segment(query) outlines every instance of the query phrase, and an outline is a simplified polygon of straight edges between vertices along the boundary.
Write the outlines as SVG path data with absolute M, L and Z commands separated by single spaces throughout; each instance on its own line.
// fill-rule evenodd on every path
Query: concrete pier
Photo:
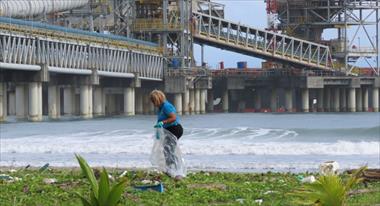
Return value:
M 27 88 L 28 87 L 24 84 L 22 83 L 20 84 L 16 84 L 15 91 L 15 102 L 16 114 L 16 118 L 20 119 L 24 119 L 27 118 L 28 114 L 28 107 L 29 94 Z
M 6 120 L 7 114 L 7 84 L 3 82 L 0 82 L 0 122 L 2 122 Z
M 201 114 L 205 114 L 206 112 L 206 102 L 207 94 L 207 90 L 203 89 L 201 89 L 200 92 L 200 112 Z
M 369 106 L 369 93 L 368 88 L 364 87 L 366 88 L 363 88 L 363 95 L 362 93 L 363 97 L 363 112 L 368 112 Z
M 135 95 L 136 95 L 136 106 L 135 104 L 136 112 L 135 110 L 136 114 L 143 114 L 143 94 L 141 90 L 138 90 Z
M 329 88 L 325 88 L 325 99 L 324 97 L 325 101 L 325 107 L 324 111 L 326 112 L 330 112 L 332 111 L 331 108 L 331 89 Z
M 29 111 L 28 120 L 35 122 L 36 121 L 41 121 L 42 119 L 42 83 L 40 82 L 32 82 L 28 84 L 29 88 L 29 108 L 28 106 Z
M 75 107 L 76 103 L 75 105 L 75 87 L 67 86 L 64 89 L 64 101 L 63 99 L 64 107 L 64 115 L 68 115 L 69 116 L 74 115 L 75 111 L 74 107 Z
M 348 95 L 348 111 L 351 112 L 356 112 L 356 93 L 355 88 L 349 88 Z
M 195 114 L 195 91 L 196 90 L 192 89 L 190 90 L 189 91 L 189 98 L 190 96 L 189 102 L 190 100 L 189 113 L 191 114 Z
M 373 88 L 372 95 L 372 103 L 373 111 L 375 112 L 379 112 L 379 88 Z
M 178 116 L 179 115 L 182 115 L 182 94 L 180 93 L 176 93 L 178 94 L 174 94 L 174 105 L 177 111 Z
M 195 104 L 195 114 L 200 114 L 200 97 L 201 99 L 200 95 L 201 97 L 200 93 L 200 89 L 195 89 L 195 100 L 194 98 Z
M 356 89 L 356 111 L 358 112 L 362 112 L 363 110 L 363 105 L 362 103 L 363 99 L 362 94 L 362 90 L 363 89 L 360 88 Z
M 285 107 L 287 112 L 292 112 L 294 111 L 293 106 L 293 89 L 289 88 L 288 87 L 285 91 Z
M 227 113 L 229 110 L 229 94 L 228 90 L 226 90 L 223 95 L 222 103 L 223 105 L 222 104 L 223 110 L 223 112 Z
M 333 108 L 334 110 L 332 111 L 336 112 L 340 112 L 340 88 L 334 88 L 334 97 L 333 106 L 334 104 Z
M 207 93 L 207 100 L 208 98 L 207 105 L 207 112 L 208 112 L 212 113 L 214 110 L 214 100 L 213 91 L 211 90 L 210 89 Z
M 347 110 L 347 93 L 345 88 L 342 88 L 340 91 L 340 96 L 341 110 L 342 112 L 346 112 Z
M 50 119 L 59 119 L 60 115 L 60 88 L 56 85 L 49 85 L 48 88 L 48 114 Z
M 277 112 L 278 104 L 278 99 L 277 90 L 276 88 L 272 88 L 271 93 L 270 105 L 272 113 L 273 112 Z
M 302 95 L 301 93 L 302 99 L 302 111 L 305 112 L 309 112 L 309 89 L 305 88 L 303 89 L 302 90 Z
M 261 95 L 257 89 L 256 90 L 254 94 L 254 107 L 257 112 L 259 112 L 261 109 Z
M 320 112 L 324 112 L 324 89 L 318 89 L 317 92 L 318 93 L 317 96 L 318 94 L 317 101 L 317 111 Z
M 189 115 L 190 99 L 190 93 L 189 89 L 186 89 L 184 93 L 182 95 L 183 105 L 181 106 L 183 106 L 182 110 L 183 108 L 183 114 L 185 115 Z
M 135 114 L 135 89 L 130 87 L 128 88 L 124 88 L 124 114 L 128 116 L 136 115 Z
M 92 118 L 93 114 L 92 112 L 93 110 L 93 103 L 92 86 L 90 85 L 81 85 L 80 90 L 80 113 L 81 117 L 86 119 L 91 118 Z
M 7 110 L 7 115 L 11 116 L 15 116 L 16 114 L 16 101 L 15 92 L 8 92 L 8 95 L 7 96 L 3 96 L 7 98 L 7 99 L 8 100 L 3 102 L 7 103 L 7 108 L 3 108 Z M 5 93 L 7 92 L 6 90 Z
M 93 101 L 93 114 L 95 117 L 104 116 L 105 114 L 105 93 L 103 88 L 99 86 L 95 86 L 97 87 L 94 87 L 93 96 L 94 94 Z

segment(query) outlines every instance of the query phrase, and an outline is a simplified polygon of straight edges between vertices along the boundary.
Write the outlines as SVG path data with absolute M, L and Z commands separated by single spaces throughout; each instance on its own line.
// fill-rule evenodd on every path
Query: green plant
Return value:
M 111 187 L 109 182 L 109 178 L 108 173 L 104 167 L 100 175 L 99 184 L 96 179 L 93 171 L 87 163 L 84 158 L 76 154 L 76 157 L 80 165 L 82 171 L 90 183 L 91 187 L 90 196 L 89 200 L 83 196 L 78 193 L 76 193 L 81 200 L 84 206 L 116 206 L 119 201 L 123 193 L 126 186 L 126 179 L 124 178 L 117 183 Z
M 344 181 L 340 176 L 336 175 L 331 175 L 321 176 L 318 180 L 313 183 L 304 185 L 299 189 L 295 191 L 292 195 L 297 199 L 295 200 L 296 204 L 305 205 L 328 206 L 342 206 L 346 205 L 350 190 L 357 184 L 362 181 L 361 175 L 367 168 L 365 165 L 357 170 Z

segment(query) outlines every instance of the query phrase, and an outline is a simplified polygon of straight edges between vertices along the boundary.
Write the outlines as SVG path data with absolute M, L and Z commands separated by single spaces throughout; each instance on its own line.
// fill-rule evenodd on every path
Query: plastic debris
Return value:
M 57 179 L 53 178 L 44 178 L 43 181 L 43 183 L 48 184 L 53 184 L 57 182 Z
M 135 186 L 134 187 L 135 189 L 143 191 L 152 190 L 162 193 L 164 192 L 164 187 L 162 183 L 158 183 L 160 184 L 151 185 Z
M 244 204 L 245 199 L 240 198 L 235 200 L 241 204 Z
M 316 181 L 315 177 L 312 175 L 310 176 L 308 176 L 302 179 L 301 182 L 304 183 L 312 183 Z
M 127 175 L 128 171 L 123 171 L 119 176 L 119 178 L 121 178 Z
M 335 161 L 327 161 L 325 162 L 321 164 L 320 163 L 319 169 L 319 173 L 322 175 L 333 175 L 338 173 L 339 168 L 339 164 Z
M 254 201 L 256 202 L 254 203 L 258 203 L 258 205 L 260 205 L 264 202 L 263 201 L 262 199 L 258 199 Z
M 144 184 L 149 184 L 153 182 L 150 180 L 142 180 L 141 183 Z
M 13 180 L 13 177 L 5 174 L 0 174 L 0 180 L 6 180 L 4 181 Z
M 305 177 L 302 175 L 297 175 L 296 178 L 298 181 L 303 181 L 301 180 Z
M 265 195 L 269 194 L 276 193 L 276 191 L 272 191 L 270 190 L 263 193 Z
M 109 180 L 114 181 L 115 181 L 115 178 L 110 174 L 108 174 L 108 176 Z
M 49 167 L 49 163 L 46 163 L 46 164 L 42 166 L 39 170 L 39 172 L 43 172 L 44 171 Z

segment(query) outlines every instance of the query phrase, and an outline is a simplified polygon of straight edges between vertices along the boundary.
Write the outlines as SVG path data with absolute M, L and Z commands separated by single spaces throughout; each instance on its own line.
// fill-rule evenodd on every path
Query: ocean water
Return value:
M 355 113 L 287 114 L 271 114 L 237 113 L 233 114 L 212 114 L 180 117 L 185 131 L 179 143 L 189 170 L 201 170 L 247 172 L 276 171 L 288 171 L 292 172 L 307 171 L 316 171 L 320 163 L 330 160 L 336 160 L 344 170 L 364 165 L 374 168 L 380 168 L 380 113 Z M 78 166 L 73 153 L 78 153 L 85 157 L 92 166 L 106 166 L 124 168 L 151 168 L 149 157 L 153 142 L 155 116 L 136 116 L 86 120 L 69 120 L 34 123 L 26 122 L 13 122 L 0 125 L 0 166 L 41 166 L 47 163 L 53 166 L 61 166 L 68 167 Z

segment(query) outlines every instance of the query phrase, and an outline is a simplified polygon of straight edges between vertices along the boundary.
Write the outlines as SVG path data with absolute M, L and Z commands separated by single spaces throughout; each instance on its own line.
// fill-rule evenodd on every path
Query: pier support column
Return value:
M 145 115 L 149 115 L 150 111 L 151 105 L 152 104 L 149 96 L 146 91 L 145 89 L 143 92 L 143 114 Z
M 195 89 L 195 114 L 199 114 L 200 112 L 200 95 L 201 97 L 200 93 L 200 89 Z
M 93 100 L 92 90 L 92 86 L 90 85 L 81 85 L 80 90 L 80 111 L 81 117 L 86 119 L 91 118 L 92 118 L 93 114 L 92 112 L 93 110 L 93 103 L 92 98 Z
M 5 102 L 7 106 L 8 107 L 3 109 L 7 109 L 7 114 L 11 116 L 15 116 L 16 114 L 16 97 L 15 92 L 9 92 L 7 96 L 6 95 L 7 101 Z
M 178 115 L 182 115 L 182 94 L 180 93 L 176 93 L 178 94 L 174 94 L 174 105 L 177 111 Z
M 207 93 L 207 99 L 208 97 L 207 106 L 207 110 L 210 114 L 211 113 L 214 111 L 214 100 L 213 91 L 211 90 L 210 89 Z
M 334 107 L 334 112 L 340 112 L 340 92 L 339 90 L 341 89 L 337 88 L 334 88 L 334 103 L 333 101 Z
M 348 111 L 351 112 L 356 112 L 356 93 L 355 88 L 349 88 L 348 99 Z
M 98 117 L 99 116 L 104 116 L 105 114 L 105 93 L 103 88 L 99 86 L 96 86 L 94 89 L 94 96 L 93 101 L 94 99 L 93 108 L 93 112 L 94 116 Z
M 302 111 L 305 112 L 309 112 L 309 89 L 305 88 L 306 89 L 302 89 Z
M 206 112 L 206 102 L 207 94 L 207 90 L 203 89 L 201 90 L 200 91 L 200 112 L 201 114 L 205 114 Z
M 373 88 L 372 95 L 372 103 L 373 111 L 375 112 L 379 112 L 379 88 Z
M 136 114 L 142 114 L 143 112 L 143 95 L 141 90 L 138 90 L 137 94 L 136 92 L 136 104 L 135 106 L 136 110 Z
M 58 119 L 60 116 L 60 88 L 56 85 L 49 85 L 48 88 L 48 114 L 50 119 Z
M 275 88 L 274 87 L 271 91 L 271 98 L 270 102 L 271 102 L 270 104 L 272 113 L 273 112 L 277 112 L 277 89 Z
M 37 121 L 41 121 L 42 119 L 42 83 L 40 82 L 33 82 L 29 83 L 29 108 L 28 106 L 29 111 L 28 120 L 35 122 Z
M 68 115 L 70 116 L 74 114 L 75 108 L 74 110 L 75 104 L 75 87 L 74 87 L 69 86 L 64 88 L 64 101 L 63 99 L 64 107 L 64 115 Z
M 317 105 L 318 103 L 317 110 L 319 112 L 324 112 L 324 89 L 318 89 L 318 94 Z
M 26 85 L 22 84 L 16 84 L 15 91 L 15 100 L 16 114 L 16 118 L 20 119 L 24 119 L 27 118 L 28 108 L 28 97 L 29 95 L 27 91 L 26 90 Z
M 182 95 L 183 103 L 183 114 L 185 115 L 189 115 L 190 99 L 190 93 L 189 89 L 185 89 L 185 91 Z
M 223 112 L 227 113 L 229 110 L 229 94 L 228 90 L 226 90 L 223 95 L 223 101 L 222 99 L 223 108 Z
M 324 111 L 327 112 L 331 112 L 331 89 L 329 88 L 325 88 L 325 107 Z
M 356 111 L 358 112 L 362 112 L 362 105 L 363 107 L 362 101 L 363 97 L 362 99 L 362 90 L 363 89 L 360 88 L 356 89 Z
M 289 88 L 285 90 L 285 104 L 286 110 L 287 112 L 291 112 L 295 111 L 293 109 L 293 90 L 290 88 Z
M 190 99 L 189 102 L 190 100 L 189 112 L 190 114 L 194 114 L 195 112 L 195 93 L 194 89 L 190 89 L 192 90 L 189 90 L 189 95 Z
M 256 112 L 260 112 L 261 108 L 261 96 L 260 92 L 256 89 L 254 96 L 254 107 Z
M 7 111 L 7 84 L 4 82 L 0 82 L 0 122 L 6 121 Z
M 135 115 L 135 88 L 129 87 L 124 89 L 124 114 L 128 116 L 132 116 Z
M 345 88 L 342 88 L 340 91 L 340 96 L 341 110 L 342 112 L 346 112 L 347 110 L 347 96 L 346 92 L 347 93 Z
M 363 88 L 363 110 L 364 112 L 368 112 L 369 104 L 369 93 L 368 88 Z

